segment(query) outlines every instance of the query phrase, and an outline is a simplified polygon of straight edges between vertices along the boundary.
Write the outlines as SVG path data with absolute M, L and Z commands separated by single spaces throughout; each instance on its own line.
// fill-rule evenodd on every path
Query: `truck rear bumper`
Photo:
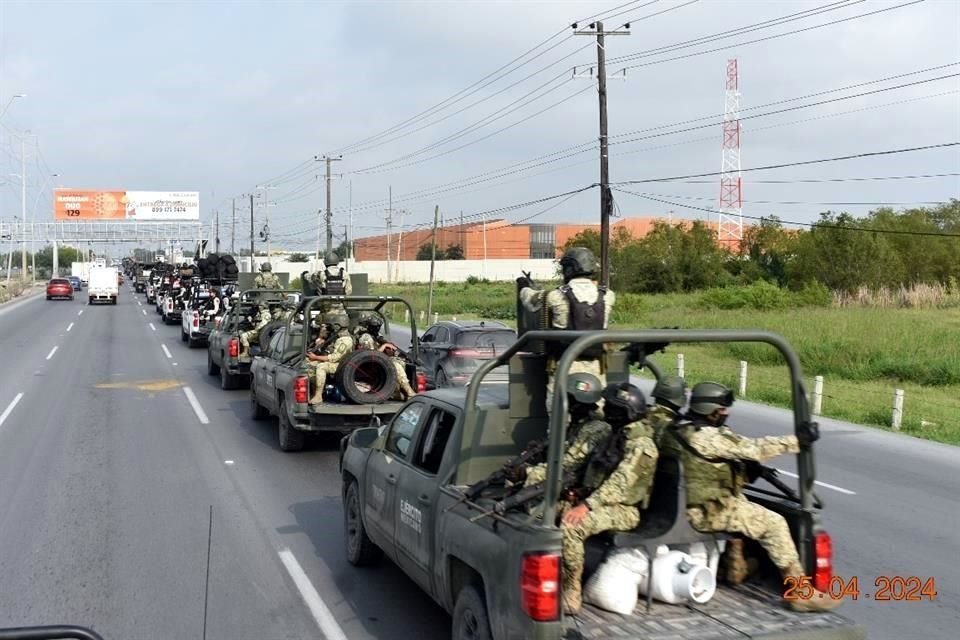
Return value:
M 306 412 L 297 412 L 294 416 L 296 421 L 294 425 L 297 429 L 307 431 L 324 431 L 348 433 L 358 428 L 370 426 L 371 416 L 377 416 L 384 424 L 403 406 L 403 402 L 393 401 L 374 405 L 364 405 L 329 403 L 309 407 Z

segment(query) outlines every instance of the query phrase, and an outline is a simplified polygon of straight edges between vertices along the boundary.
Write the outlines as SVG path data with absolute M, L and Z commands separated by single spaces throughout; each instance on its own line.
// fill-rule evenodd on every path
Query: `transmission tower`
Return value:
M 738 77 L 738 59 L 729 59 L 726 65 L 725 113 L 722 128 L 723 133 L 718 224 L 718 238 L 721 243 L 727 245 L 739 245 L 743 230 L 742 205 L 742 185 L 740 151 L 740 133 L 739 110 L 740 95 Z

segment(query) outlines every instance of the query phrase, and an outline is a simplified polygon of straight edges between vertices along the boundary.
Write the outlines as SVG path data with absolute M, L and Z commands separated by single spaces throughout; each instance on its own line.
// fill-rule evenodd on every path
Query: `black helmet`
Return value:
M 630 383 L 625 382 L 621 383 L 611 383 L 603 390 L 604 410 L 605 415 L 609 421 L 615 415 L 622 415 L 627 422 L 633 422 L 643 417 L 647 411 L 647 404 L 646 399 L 641 389 Z
M 686 404 L 686 398 L 687 384 L 683 378 L 676 376 L 666 376 L 658 380 L 652 392 L 652 397 L 659 403 L 677 411 Z
M 332 251 L 327 251 L 324 257 L 324 264 L 326 267 L 337 266 L 340 262 L 340 258 L 336 253 Z
M 694 386 L 691 393 L 689 411 L 700 416 L 708 416 L 718 409 L 731 407 L 734 401 L 733 390 L 717 382 L 701 382 Z
M 592 276 L 596 269 L 596 259 L 592 251 L 585 247 L 572 247 L 566 251 L 560 261 L 561 269 L 565 282 L 575 277 Z
M 568 396 L 575 402 L 584 405 L 594 405 L 598 403 L 602 397 L 603 390 L 601 381 L 595 376 L 589 373 L 580 372 L 571 374 L 568 379 Z
M 383 320 L 377 315 L 372 314 L 362 320 L 362 324 L 372 333 L 376 333 L 379 332 L 383 325 Z
M 272 271 L 272 267 L 270 263 L 269 262 L 265 262 L 261 264 L 260 269 L 261 272 L 270 272 Z

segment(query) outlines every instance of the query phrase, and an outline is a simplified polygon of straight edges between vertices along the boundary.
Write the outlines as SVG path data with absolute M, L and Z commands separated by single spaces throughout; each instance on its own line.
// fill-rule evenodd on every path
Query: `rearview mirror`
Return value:
M 361 428 L 354 431 L 350 437 L 350 442 L 354 447 L 361 448 L 368 448 L 376 441 L 380 434 L 380 430 L 379 426 L 370 426 L 372 427 Z M 379 418 L 377 418 L 377 422 L 379 422 Z

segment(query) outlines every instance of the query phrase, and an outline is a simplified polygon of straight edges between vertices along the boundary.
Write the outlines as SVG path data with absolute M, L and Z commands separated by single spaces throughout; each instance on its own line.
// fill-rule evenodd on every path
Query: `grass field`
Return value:
M 751 309 L 721 310 L 703 307 L 700 294 L 620 296 L 611 325 L 622 327 L 745 328 L 770 330 L 785 336 L 800 356 L 809 391 L 813 389 L 813 376 L 824 376 L 823 415 L 889 429 L 895 387 L 905 391 L 902 431 L 921 437 L 960 445 L 960 309 L 897 309 L 806 307 L 762 311 Z M 684 345 L 685 375 L 691 383 L 710 378 L 736 387 L 739 361 L 749 362 L 746 399 L 785 406 L 789 395 L 787 370 L 772 347 L 750 344 Z M 441 317 L 499 319 L 512 324 L 515 317 L 513 283 L 441 283 L 435 286 L 433 308 Z M 428 286 L 421 284 L 377 286 L 374 292 L 405 296 L 418 311 L 427 309 Z M 673 347 L 655 357 L 665 370 L 674 371 L 678 349 Z

